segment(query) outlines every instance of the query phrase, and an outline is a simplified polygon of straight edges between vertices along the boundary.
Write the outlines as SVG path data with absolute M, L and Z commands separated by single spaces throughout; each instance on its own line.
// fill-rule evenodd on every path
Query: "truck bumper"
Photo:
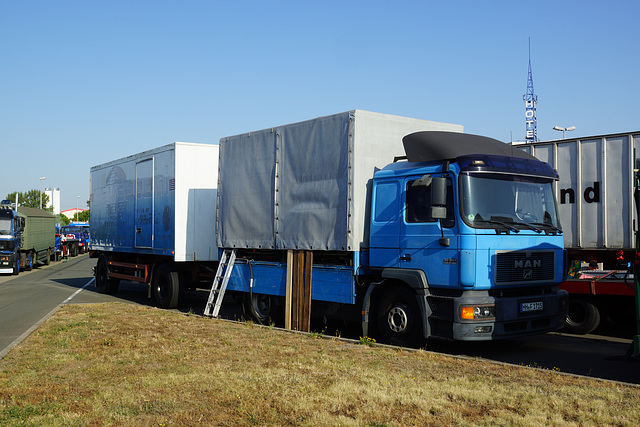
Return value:
M 13 268 L 15 264 L 17 254 L 8 254 L 0 254 L 0 274 L 13 273 Z
M 499 297 L 489 296 L 486 292 L 476 291 L 468 291 L 454 301 L 454 320 L 452 326 L 452 335 L 453 340 L 472 341 L 503 339 L 543 333 L 561 329 L 564 325 L 568 308 L 568 292 L 554 288 L 551 293 L 536 295 Z M 494 317 L 484 319 L 466 320 L 461 317 L 462 307 L 476 307 L 478 306 L 495 307 Z

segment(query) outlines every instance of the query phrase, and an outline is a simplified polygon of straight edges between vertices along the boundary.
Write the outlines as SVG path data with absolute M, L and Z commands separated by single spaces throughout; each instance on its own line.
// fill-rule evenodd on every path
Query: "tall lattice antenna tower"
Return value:
M 528 68 L 527 91 L 523 98 L 525 105 L 526 140 L 527 143 L 532 143 L 538 141 L 537 132 L 537 115 L 536 111 L 537 103 L 537 96 L 534 92 L 531 63 L 531 59 L 530 38 L 529 41 L 529 63 Z

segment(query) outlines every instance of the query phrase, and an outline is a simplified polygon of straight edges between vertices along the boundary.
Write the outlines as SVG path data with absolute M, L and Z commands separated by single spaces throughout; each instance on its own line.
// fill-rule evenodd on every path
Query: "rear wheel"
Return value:
M 392 345 L 397 345 L 405 347 L 420 347 L 424 342 L 424 338 L 422 332 L 422 320 L 417 300 L 415 294 L 405 287 L 397 286 L 384 292 L 381 296 L 377 305 L 377 325 L 381 340 Z
M 116 293 L 119 285 L 119 279 L 115 278 L 109 278 L 108 275 L 109 272 L 108 267 L 108 262 L 106 256 L 101 256 L 97 263 L 95 277 L 95 285 L 99 292 L 106 294 L 112 294 Z
M 157 270 L 154 276 L 152 290 L 153 297 L 158 307 L 167 309 L 170 308 L 176 308 L 179 302 L 180 288 L 180 282 L 179 273 L 175 271 L 172 271 L 168 265 L 161 265 Z
M 599 326 L 601 318 L 601 314 L 597 306 L 591 302 L 580 298 L 571 298 L 569 302 L 569 308 L 564 328 L 565 332 L 576 334 L 587 334 L 595 330 Z
M 269 324 L 271 319 L 272 305 L 271 295 L 259 294 L 252 293 L 254 294 L 245 294 L 243 302 L 243 307 L 244 313 L 249 315 L 254 321 L 260 324 Z

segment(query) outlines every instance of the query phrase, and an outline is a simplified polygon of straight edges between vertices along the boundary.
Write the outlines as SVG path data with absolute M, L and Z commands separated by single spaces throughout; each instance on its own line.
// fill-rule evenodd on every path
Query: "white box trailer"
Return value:
M 635 171 L 640 165 L 640 131 L 616 134 L 518 145 L 523 150 L 552 165 L 559 172 L 559 180 L 556 184 L 556 194 L 559 205 L 560 217 L 565 239 L 565 246 L 569 249 L 598 250 L 631 250 L 635 248 L 633 225 L 637 218 L 633 195 Z
M 133 280 L 149 284 L 158 305 L 162 307 L 173 307 L 177 306 L 180 287 L 193 286 L 198 276 L 192 263 L 215 263 L 218 259 L 215 225 L 219 150 L 217 145 L 176 142 L 93 167 L 91 167 L 90 256 L 98 259 L 96 270 L 96 285 L 105 292 L 115 293 L 120 279 Z
M 92 250 L 162 255 L 171 256 L 175 262 L 196 261 L 216 261 L 218 256 L 215 244 L 215 208 L 218 167 L 218 145 L 176 142 L 171 144 L 96 166 L 91 168 L 91 245 Z
M 218 200 L 218 246 L 228 248 L 325 250 L 330 251 L 357 251 L 368 248 L 367 216 L 373 173 L 388 164 L 397 156 L 404 153 L 402 138 L 413 132 L 429 130 L 463 132 L 463 126 L 359 110 L 345 112 L 301 122 L 220 139 L 220 170 Z

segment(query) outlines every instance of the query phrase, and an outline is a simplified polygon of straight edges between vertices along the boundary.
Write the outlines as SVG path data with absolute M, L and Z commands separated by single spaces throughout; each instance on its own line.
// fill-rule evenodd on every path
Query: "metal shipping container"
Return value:
M 521 145 L 517 146 L 553 166 L 560 175 L 555 189 L 559 206 L 560 218 L 565 238 L 565 247 L 572 249 L 631 249 L 635 248 L 633 229 L 633 223 L 637 220 L 633 194 L 634 169 L 638 169 L 640 152 L 640 132 L 632 132 L 575 139 L 569 139 Z
M 92 250 L 171 256 L 176 261 L 214 261 L 218 259 L 215 234 L 216 190 L 218 171 L 218 145 L 176 142 L 171 144 L 96 166 L 91 168 L 91 187 L 90 246 Z

